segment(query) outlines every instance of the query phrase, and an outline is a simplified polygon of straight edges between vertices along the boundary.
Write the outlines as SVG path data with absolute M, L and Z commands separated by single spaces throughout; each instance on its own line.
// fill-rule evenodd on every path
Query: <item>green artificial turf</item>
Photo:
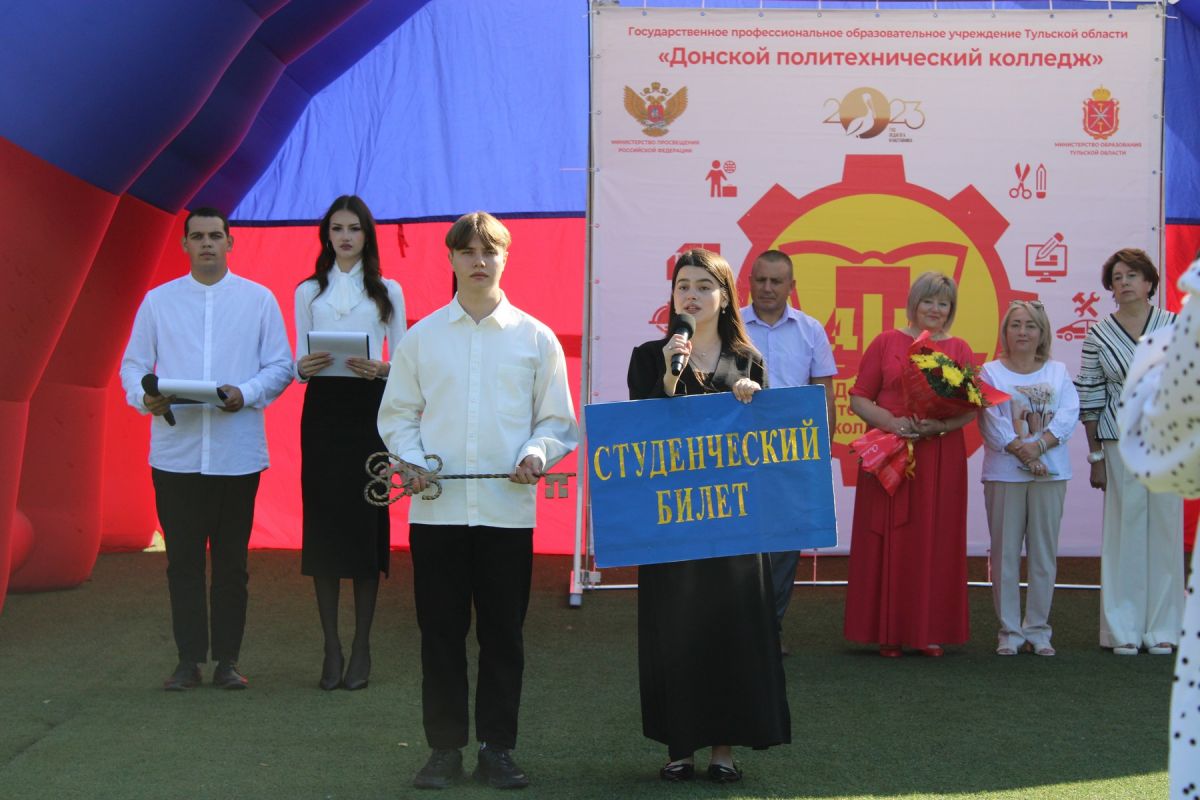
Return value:
M 636 594 L 627 591 L 589 592 L 580 610 L 566 607 L 569 558 L 538 556 L 526 636 L 527 665 L 517 760 L 532 777 L 529 798 L 965 798 L 1152 798 L 1166 796 L 1166 724 L 1173 658 L 1114 656 L 1097 648 L 1098 593 L 1059 590 L 1054 607 L 1056 658 L 994 657 L 994 623 L 987 589 L 970 589 L 973 640 L 938 660 L 909 657 L 890 661 L 840 638 L 844 588 L 798 587 L 784 630 L 793 744 L 761 752 L 736 750 L 746 780 L 735 786 L 661 784 L 655 772 L 666 759 L 665 748 L 641 736 L 636 669 Z M 393 553 L 393 574 L 383 585 L 373 640 L 374 668 L 368 690 L 320 692 L 321 640 L 310 583 L 298 574 L 299 554 L 288 552 L 251 553 L 251 605 L 241 663 L 252 684 L 246 692 L 220 692 L 208 686 L 178 695 L 158 688 L 174 664 L 162 554 L 102 555 L 90 581 L 74 591 L 9 596 L 0 620 L 0 798 L 287 798 L 387 798 L 440 795 L 410 789 L 410 780 L 427 755 L 420 722 L 420 668 L 408 553 Z M 467 782 L 441 796 L 491 798 L 496 792 Z M 1061 581 L 1094 582 L 1094 564 L 1062 569 Z M 343 591 L 343 634 L 348 648 L 351 631 L 349 591 Z M 837 572 L 844 559 L 822 559 L 822 573 Z M 621 572 L 605 573 L 605 583 L 620 582 Z

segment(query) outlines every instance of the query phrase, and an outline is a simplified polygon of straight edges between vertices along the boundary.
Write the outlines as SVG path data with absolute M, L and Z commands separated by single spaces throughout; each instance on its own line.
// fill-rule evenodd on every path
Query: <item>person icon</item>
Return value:
M 727 179 L 727 174 L 722 168 L 720 160 L 713 160 L 711 163 L 712 169 L 707 173 L 706 177 L 710 183 L 710 197 L 718 198 L 722 196 L 721 183 Z

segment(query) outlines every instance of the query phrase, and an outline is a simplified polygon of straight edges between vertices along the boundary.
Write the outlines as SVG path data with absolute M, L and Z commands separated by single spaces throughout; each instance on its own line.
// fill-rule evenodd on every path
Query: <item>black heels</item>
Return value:
M 321 677 L 319 683 L 319 688 L 325 691 L 330 691 L 336 689 L 341 685 L 344 662 L 343 652 L 339 649 L 335 651 L 326 650 Z
M 355 649 L 352 653 L 348 668 L 346 670 L 342 685 L 346 690 L 354 691 L 364 689 L 368 686 L 369 675 L 371 670 L 371 659 L 369 650 L 359 651 Z

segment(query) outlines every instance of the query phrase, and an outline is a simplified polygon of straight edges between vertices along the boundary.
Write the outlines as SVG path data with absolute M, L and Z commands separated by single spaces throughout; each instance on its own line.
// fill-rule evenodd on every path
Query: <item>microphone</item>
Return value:
M 149 373 L 144 375 L 141 381 L 141 385 L 145 394 L 151 397 L 160 397 L 158 377 L 153 373 Z M 169 426 L 176 426 L 176 420 L 172 411 L 169 408 L 162 416 Z
M 693 315 L 686 313 L 678 314 L 677 322 L 671 335 L 681 335 L 685 341 L 690 339 L 695 331 L 695 319 Z M 671 371 L 672 375 L 676 376 L 680 375 L 684 365 L 684 354 L 677 353 L 672 356 L 671 363 Z

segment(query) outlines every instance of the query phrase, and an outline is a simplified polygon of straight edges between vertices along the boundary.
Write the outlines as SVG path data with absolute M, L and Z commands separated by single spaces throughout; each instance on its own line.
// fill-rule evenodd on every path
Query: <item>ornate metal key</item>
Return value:
M 423 477 L 428 485 L 420 496 L 428 501 L 436 499 L 442 495 L 441 481 L 448 480 L 483 479 L 508 479 L 509 473 L 441 474 L 443 460 L 436 453 L 423 456 L 429 465 L 426 472 L 418 473 L 393 453 L 381 451 L 369 455 L 365 465 L 365 471 L 371 479 L 365 487 L 364 498 L 372 505 L 384 507 L 414 493 L 409 486 L 416 477 Z M 569 478 L 577 476 L 574 472 L 543 473 L 546 498 L 567 498 L 569 490 Z

